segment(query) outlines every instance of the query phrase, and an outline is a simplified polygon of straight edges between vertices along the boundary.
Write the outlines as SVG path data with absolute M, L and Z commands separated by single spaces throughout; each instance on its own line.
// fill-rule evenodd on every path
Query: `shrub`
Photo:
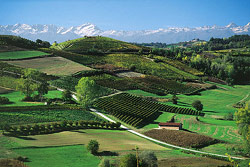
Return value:
M 139 157 L 141 164 L 140 166 L 147 167 L 156 167 L 158 166 L 157 162 L 157 158 L 154 152 L 150 151 L 144 151 L 140 153 L 139 156 Z
M 201 111 L 202 111 L 203 107 L 203 105 L 200 100 L 195 100 L 192 104 L 192 105 L 196 110 Z
M 10 102 L 8 98 L 6 97 L 1 97 L 0 95 L 0 104 L 9 104 Z
M 99 167 L 110 167 L 111 165 L 109 160 L 104 158 L 103 158 L 98 166 Z
M 90 140 L 87 146 L 87 150 L 91 152 L 92 154 L 96 154 L 98 152 L 99 148 L 99 143 L 95 140 Z
M 124 156 L 123 156 L 120 161 L 120 167 L 136 167 L 137 165 L 137 160 L 135 155 L 133 154 L 128 154 Z
M 136 156 L 133 154 L 128 154 L 124 156 L 123 156 L 120 161 L 120 167 L 136 167 L 137 163 Z
M 228 120 L 233 120 L 234 118 L 234 117 L 233 113 L 229 113 L 223 117 L 225 118 L 223 119 Z

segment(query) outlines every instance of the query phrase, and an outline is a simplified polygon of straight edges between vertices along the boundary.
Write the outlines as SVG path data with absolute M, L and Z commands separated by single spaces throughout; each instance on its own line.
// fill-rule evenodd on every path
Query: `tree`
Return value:
M 42 42 L 42 40 L 38 39 L 36 41 L 37 44 L 41 44 Z
M 249 127 L 250 123 L 250 111 L 249 104 L 246 104 L 245 108 L 242 108 L 240 109 L 235 113 L 236 121 L 237 124 L 239 129 L 239 133 L 242 135 L 245 142 L 243 143 L 245 143 L 245 147 L 244 147 L 247 154 L 250 154 L 250 125 Z
M 70 91 L 68 90 L 66 90 L 62 92 L 62 100 L 65 102 L 71 102 L 72 100 L 72 96 Z
M 87 77 L 84 77 L 80 79 L 76 87 L 75 88 L 77 92 L 77 98 L 80 104 L 81 104 L 85 107 L 88 107 L 92 102 L 98 95 L 100 90 L 99 89 L 98 85 L 92 80 Z
M 26 98 L 27 100 L 31 99 L 31 95 L 32 95 L 36 88 L 36 84 L 31 80 L 27 78 L 22 78 L 18 80 L 17 89 L 21 91 L 25 96 L 25 100 Z
M 231 113 L 226 114 L 224 117 L 225 120 L 233 120 L 234 116 L 233 113 L 229 112 Z
M 87 146 L 87 150 L 91 152 L 92 154 L 96 154 L 98 152 L 99 148 L 99 143 L 95 140 L 90 140 Z
M 172 98 L 172 102 L 173 104 L 177 104 L 177 100 L 178 100 L 177 96 L 174 94 Z
M 49 89 L 48 86 L 49 88 L 49 84 L 46 82 L 41 82 L 38 87 L 37 90 L 41 100 L 43 100 L 43 95 L 47 94 Z
M 137 165 L 137 160 L 135 155 L 133 154 L 128 154 L 124 156 L 120 159 L 120 167 L 136 167 Z
M 201 111 L 203 110 L 203 105 L 200 100 L 195 100 L 192 104 L 192 105 L 196 110 Z
M 141 162 L 141 165 L 139 166 L 148 167 L 155 167 L 159 166 L 157 164 L 157 158 L 154 152 L 150 151 L 144 151 L 140 153 L 139 158 Z

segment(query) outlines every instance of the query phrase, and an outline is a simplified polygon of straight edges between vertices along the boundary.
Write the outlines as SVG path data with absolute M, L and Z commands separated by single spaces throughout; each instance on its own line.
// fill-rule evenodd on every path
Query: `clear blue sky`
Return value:
M 250 22 L 250 0 L 0 0 L 0 25 L 15 24 L 15 23 L 38 24 L 53 24 L 66 27 L 78 25 L 85 23 L 92 23 L 104 30 L 112 29 L 119 30 L 138 30 L 163 28 L 175 26 L 182 27 L 194 27 L 208 25 L 215 25 L 224 26 L 231 22 L 233 22 L 239 25 L 244 25 Z

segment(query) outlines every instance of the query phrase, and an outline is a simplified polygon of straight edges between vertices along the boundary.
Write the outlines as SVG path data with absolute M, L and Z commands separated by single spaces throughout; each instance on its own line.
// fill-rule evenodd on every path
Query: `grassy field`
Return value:
M 24 97 L 24 95 L 19 91 L 13 91 L 13 92 L 2 94 L 0 94 L 0 96 L 6 97 L 9 98 L 10 102 L 12 102 L 11 104 L 3 105 L 6 106 L 25 106 L 40 105 L 45 103 L 37 102 L 25 102 L 21 101 Z M 45 95 L 45 97 L 50 98 L 60 98 L 62 97 L 62 93 L 61 91 L 53 90 L 54 91 L 49 91 L 47 95 Z
M 18 138 L 12 138 L 12 140 L 24 146 L 38 146 L 40 147 L 70 145 L 82 144 L 86 144 L 92 139 L 97 140 L 100 144 L 100 151 L 118 151 L 131 150 L 135 148 L 135 145 L 139 147 L 140 149 L 145 150 L 169 150 L 169 149 L 158 145 L 151 142 L 147 140 L 134 135 L 129 133 L 130 132 L 115 130 L 92 129 L 85 129 L 87 130 L 82 130 L 68 131 L 57 133 L 45 135 L 41 135 L 29 136 L 29 140 L 22 139 Z
M 46 167 L 50 166 L 57 167 L 73 167 L 71 166 L 78 167 L 97 167 L 100 161 L 99 157 L 94 156 L 88 152 L 85 146 L 81 145 L 75 145 L 71 146 L 50 147 L 38 148 L 27 148 L 15 149 L 14 151 L 18 154 L 29 158 L 30 162 L 25 163 L 31 167 Z
M 177 106 L 192 107 L 191 104 L 194 100 L 201 100 L 204 106 L 205 117 L 199 117 L 199 121 L 197 121 L 195 116 L 183 115 L 177 115 L 175 118 L 177 122 L 183 122 L 183 128 L 197 133 L 207 135 L 217 139 L 225 141 L 231 143 L 239 144 L 243 141 L 241 136 L 237 132 L 238 129 L 236 125 L 235 121 L 219 120 L 215 118 L 221 118 L 228 113 L 238 111 L 231 106 L 245 97 L 249 92 L 250 86 L 248 85 L 242 86 L 238 85 L 233 88 L 228 86 L 223 86 L 222 88 L 218 89 L 209 90 L 201 92 L 201 95 L 194 95 L 190 96 L 182 95 L 177 95 L 178 99 L 179 98 Z M 159 122 L 166 122 L 171 118 L 173 114 L 163 113 L 151 124 L 146 125 L 143 129 L 157 128 Z M 158 97 L 163 97 L 159 96 L 153 94 L 141 91 L 135 90 L 127 91 L 127 92 L 138 95 Z M 168 94 L 165 98 L 170 98 L 173 96 Z M 171 102 L 166 102 L 164 104 L 173 105 Z
M 12 60 L 19 59 L 30 58 L 42 56 L 48 55 L 49 54 L 44 52 L 38 51 L 13 51 L 13 52 L 11 51 L 9 52 L 1 52 L 0 55 L 0 60 L 6 60 L 10 59 Z
M 139 148 L 139 152 L 145 150 L 150 150 L 154 151 L 157 156 L 159 160 L 166 159 L 176 159 L 185 157 L 192 158 L 197 156 L 190 154 L 186 154 L 178 150 L 174 150 L 160 146 L 147 140 L 134 135 L 128 132 L 124 131 L 103 130 L 97 129 L 88 129 L 84 130 L 74 131 L 69 131 L 52 134 L 44 135 L 39 135 L 15 138 L 16 137 L 8 137 L 0 136 L 0 158 L 11 158 L 19 156 L 24 156 L 29 158 L 30 162 L 27 162 L 27 165 L 37 167 L 51 166 L 56 166 L 57 164 L 62 166 L 66 166 L 74 161 L 74 164 L 78 165 L 96 167 L 99 162 L 100 158 L 93 156 L 86 152 L 85 145 L 92 139 L 96 139 L 100 144 L 100 157 L 106 157 L 112 160 L 119 159 L 119 156 L 108 156 L 108 152 L 113 153 L 115 152 L 122 156 L 123 155 L 129 153 L 135 153 L 134 149 L 136 144 Z M 97 162 L 94 165 L 93 161 Z
M 19 60 L 8 62 L 8 63 L 25 68 L 31 68 L 36 69 L 42 72 L 52 75 L 70 75 L 80 71 L 87 70 L 91 70 L 91 68 L 85 66 L 74 62 L 70 60 L 60 57 L 44 57 L 46 58 L 41 58 L 25 60 Z
M 237 85 L 233 87 L 231 87 L 224 85 L 223 88 L 215 89 L 204 91 L 201 92 L 201 95 L 194 95 L 190 96 L 184 95 L 177 95 L 178 99 L 179 98 L 177 106 L 193 107 L 191 105 L 194 100 L 200 100 L 204 106 L 203 110 L 206 114 L 205 118 L 206 117 L 213 117 L 213 118 L 217 117 L 222 118 L 225 114 L 236 111 L 236 109 L 232 107 L 233 105 L 234 104 L 242 99 L 249 93 L 250 85 Z M 162 98 L 170 98 L 173 96 L 171 95 L 163 96 L 159 96 L 139 90 L 132 90 L 126 92 L 138 95 L 149 96 L 150 96 Z M 171 104 L 171 102 L 166 102 L 166 104 Z

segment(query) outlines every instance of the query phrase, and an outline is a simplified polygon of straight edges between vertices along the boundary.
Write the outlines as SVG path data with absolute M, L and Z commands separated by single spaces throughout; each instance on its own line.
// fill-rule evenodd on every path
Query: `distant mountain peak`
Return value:
M 184 41 L 189 41 L 193 39 L 198 38 L 202 40 L 208 40 L 212 37 L 216 38 L 220 38 L 229 37 L 236 34 L 250 34 L 250 22 L 244 26 L 239 26 L 234 23 L 231 23 L 225 26 L 217 26 L 215 25 L 211 26 L 193 27 L 195 28 L 183 27 L 174 27 L 160 28 L 153 30 L 130 31 L 118 30 L 102 30 L 98 28 L 95 24 L 89 23 L 82 24 L 78 26 L 72 26 L 68 28 L 51 24 L 37 24 L 33 25 L 23 24 L 18 23 L 14 25 L 0 26 L 0 34 L 7 35 L 16 35 L 33 40 L 40 39 L 52 42 L 56 41 L 61 42 L 68 40 L 79 38 L 85 36 L 97 36 L 97 35 L 110 37 L 112 38 L 129 42 L 136 42 L 140 43 L 147 42 L 155 42 L 172 43 L 176 43 Z
M 236 24 L 232 22 L 233 23 L 231 23 L 224 27 L 230 28 L 234 28 L 239 26 L 237 25 Z

